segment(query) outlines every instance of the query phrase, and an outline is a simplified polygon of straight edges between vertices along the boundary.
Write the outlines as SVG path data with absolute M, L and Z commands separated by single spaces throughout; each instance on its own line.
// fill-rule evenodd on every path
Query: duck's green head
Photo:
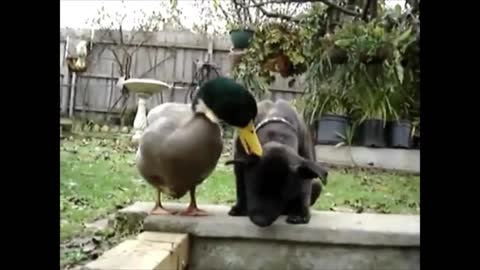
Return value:
M 245 150 L 249 154 L 262 155 L 262 149 L 254 127 L 254 120 L 257 114 L 257 106 L 256 101 L 252 94 L 244 87 L 236 82 L 232 79 L 224 77 L 218 77 L 204 83 L 200 88 L 193 100 L 192 105 L 192 109 L 197 113 L 204 113 L 208 118 L 214 122 L 218 122 L 218 118 L 224 121 L 228 124 L 237 128 L 239 132 L 239 137 Z

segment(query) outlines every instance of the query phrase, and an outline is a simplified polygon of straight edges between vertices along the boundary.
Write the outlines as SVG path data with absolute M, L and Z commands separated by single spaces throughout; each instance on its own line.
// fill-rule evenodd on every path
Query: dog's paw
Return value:
M 237 205 L 234 205 L 230 210 L 228 213 L 228 215 L 233 216 L 245 216 L 247 215 L 245 207 L 241 207 Z
M 290 224 L 307 224 L 310 220 L 310 215 L 289 215 L 287 218 L 286 222 Z

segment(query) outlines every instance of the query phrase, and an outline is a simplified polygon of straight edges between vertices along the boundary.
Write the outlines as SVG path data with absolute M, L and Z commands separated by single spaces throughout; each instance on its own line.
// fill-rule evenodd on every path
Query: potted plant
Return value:
M 317 124 L 316 141 L 319 144 L 332 145 L 336 145 L 344 141 L 347 136 L 347 131 L 350 126 L 350 117 L 348 116 L 347 101 L 347 96 L 345 91 L 332 91 L 325 95 L 319 113 L 320 116 Z
M 412 144 L 413 128 L 411 117 L 412 112 L 415 101 L 413 91 L 415 86 L 407 79 L 400 84 L 390 93 L 389 102 L 391 106 L 390 115 L 390 120 L 387 125 L 388 142 L 388 146 L 394 148 L 404 148 L 406 149 L 411 148 Z
M 382 109 L 378 108 L 371 107 L 363 111 L 364 115 L 363 119 L 359 121 L 358 127 L 356 131 L 355 141 L 357 145 L 365 146 L 367 147 L 382 148 L 386 147 L 385 133 L 386 121 L 382 116 Z
M 394 85 L 390 95 L 390 102 L 392 109 L 394 119 L 388 124 L 388 146 L 395 148 L 412 148 L 413 131 L 412 116 L 419 113 L 419 77 L 418 50 L 415 50 L 416 46 L 417 35 L 413 32 L 411 27 L 407 27 L 403 24 L 399 24 L 397 28 L 391 29 L 391 33 L 396 31 L 398 36 L 393 43 L 395 46 L 395 56 L 389 64 L 391 67 L 388 71 L 391 73 L 390 80 Z
M 362 146 L 383 148 L 387 145 L 386 140 L 385 131 L 389 108 L 390 106 L 388 98 L 388 90 L 370 81 L 368 73 L 365 73 L 366 80 L 357 79 L 357 89 L 355 89 L 354 96 L 355 112 L 359 123 L 355 135 L 355 143 Z
M 388 122 L 387 126 L 388 142 L 388 146 L 394 148 L 403 148 L 407 149 L 412 147 L 412 122 L 406 117 L 402 117 Z
M 387 147 L 386 132 L 386 126 L 387 120 L 398 118 L 396 109 L 391 105 L 391 95 L 402 87 L 404 76 L 404 69 L 401 63 L 402 57 L 406 49 L 414 40 L 411 28 L 403 24 L 387 31 L 380 20 L 373 20 L 367 23 L 359 21 L 355 21 L 346 24 L 333 34 L 333 44 L 338 47 L 347 51 L 348 59 L 347 65 L 349 69 L 347 83 L 347 87 L 354 97 L 356 115 L 359 123 L 355 138 L 357 144 L 369 147 Z M 399 122 L 399 127 L 407 127 L 409 126 Z
M 316 144 L 337 145 L 345 140 L 347 131 L 350 125 L 349 109 L 349 97 L 342 80 L 343 71 L 341 67 L 335 67 L 331 66 L 323 67 L 315 65 L 311 65 L 306 75 L 307 84 L 306 91 L 312 94 L 306 99 L 307 109 L 310 105 L 313 109 L 310 113 L 310 121 L 316 120 Z

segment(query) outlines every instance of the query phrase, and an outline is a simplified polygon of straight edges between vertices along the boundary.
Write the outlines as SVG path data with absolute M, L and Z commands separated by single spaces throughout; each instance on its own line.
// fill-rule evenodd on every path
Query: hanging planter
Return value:
M 294 72 L 294 68 L 292 63 L 288 57 L 284 54 L 281 52 L 276 55 L 266 60 L 262 66 L 262 69 L 267 70 L 273 72 L 278 72 L 284 78 L 290 77 Z
M 235 29 L 230 31 L 230 36 L 232 44 L 234 49 L 244 49 L 248 48 L 254 35 L 254 31 L 250 29 L 244 28 L 242 29 Z
M 411 147 L 412 143 L 412 123 L 407 120 L 399 120 L 397 121 L 393 121 L 388 123 L 387 128 L 388 126 L 388 146 L 394 148 L 403 148 L 407 149 Z
M 276 65 L 278 69 L 278 71 L 284 79 L 294 74 L 294 69 L 293 64 L 287 56 L 282 53 L 276 58 Z

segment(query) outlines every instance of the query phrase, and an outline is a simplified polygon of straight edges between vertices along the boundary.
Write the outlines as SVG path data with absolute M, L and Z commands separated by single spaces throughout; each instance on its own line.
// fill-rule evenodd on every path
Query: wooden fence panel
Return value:
M 194 79 L 197 61 L 203 61 L 208 54 L 209 37 L 184 31 L 157 32 L 141 47 L 137 49 L 132 59 L 132 77 L 138 77 L 156 79 L 171 84 L 175 82 L 177 86 L 185 87 L 185 89 L 166 90 L 152 97 L 148 102 L 146 107 L 151 108 L 163 102 L 179 102 L 184 103 L 188 91 L 188 87 Z M 121 91 L 116 85 L 120 73 L 111 49 L 113 45 L 107 40 L 102 39 L 102 35 L 97 34 L 98 40 L 94 40 L 94 45 L 89 57 L 89 67 L 85 73 L 79 75 L 76 85 L 75 102 L 75 111 L 84 110 L 88 112 L 107 112 L 121 96 Z M 229 50 L 231 46 L 229 36 L 225 37 L 213 37 L 213 53 L 211 61 L 218 66 L 222 75 L 228 74 L 230 70 Z M 288 100 L 294 99 L 301 89 L 298 89 L 302 78 L 298 79 L 294 87 L 288 87 L 288 81 L 292 78 L 284 79 L 277 73 L 276 80 L 270 87 L 272 99 L 282 98 Z M 68 35 L 75 37 L 86 34 L 86 30 L 76 31 L 61 29 L 60 38 L 60 58 L 62 59 L 66 39 Z M 135 109 L 138 99 L 135 95 L 131 95 L 127 102 L 128 108 Z M 60 99 L 67 92 L 60 89 Z M 119 101 L 113 110 L 122 108 Z M 65 82 L 65 78 L 60 74 L 60 80 Z M 117 50 L 119 57 L 123 56 L 122 52 Z M 128 50 L 132 50 L 135 46 L 131 46 Z M 190 102 L 189 97 L 186 102 Z

